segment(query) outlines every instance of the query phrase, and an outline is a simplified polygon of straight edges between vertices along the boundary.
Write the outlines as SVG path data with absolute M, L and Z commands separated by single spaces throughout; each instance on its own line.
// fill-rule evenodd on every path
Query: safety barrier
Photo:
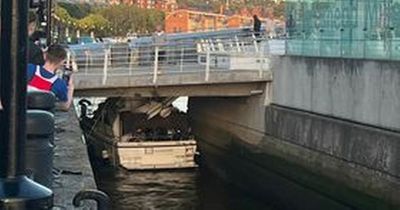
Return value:
M 70 57 L 76 62 L 78 69 L 77 76 L 81 75 L 102 77 L 102 82 L 105 84 L 110 77 L 121 77 L 140 76 L 147 75 L 152 78 L 153 84 L 157 83 L 159 75 L 173 74 L 204 73 L 204 81 L 208 81 L 212 72 L 245 71 L 254 71 L 259 73 L 261 79 L 263 76 L 263 72 L 270 70 L 270 43 L 273 44 L 274 49 L 283 48 L 278 50 L 283 51 L 285 47 L 284 42 L 279 42 L 270 40 L 262 34 L 256 36 L 252 33 L 246 31 L 245 33 L 233 34 L 226 36 L 209 37 L 205 39 L 192 39 L 166 40 L 162 42 L 128 43 L 123 43 L 70 46 Z

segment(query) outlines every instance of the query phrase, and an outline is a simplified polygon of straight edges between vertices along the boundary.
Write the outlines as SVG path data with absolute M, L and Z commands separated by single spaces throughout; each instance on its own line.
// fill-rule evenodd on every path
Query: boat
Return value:
M 86 99 L 79 102 L 81 114 L 80 119 L 81 126 L 84 131 L 88 147 L 92 154 L 97 158 L 108 162 L 115 166 L 120 166 L 129 170 L 170 169 L 193 168 L 198 166 L 195 162 L 196 148 L 196 142 L 191 132 L 186 113 L 183 112 L 172 106 L 172 102 L 177 98 L 167 98 L 161 102 L 142 99 L 110 98 L 98 105 L 98 109 L 92 114 L 88 114 L 88 108 L 91 104 Z

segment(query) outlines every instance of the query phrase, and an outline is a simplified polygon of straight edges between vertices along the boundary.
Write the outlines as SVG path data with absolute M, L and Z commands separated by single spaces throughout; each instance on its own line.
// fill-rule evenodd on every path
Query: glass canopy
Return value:
M 287 49 L 287 54 L 292 55 L 327 57 L 336 57 L 355 58 L 378 59 L 400 60 L 400 0 L 286 0 L 286 25 L 288 36 Z

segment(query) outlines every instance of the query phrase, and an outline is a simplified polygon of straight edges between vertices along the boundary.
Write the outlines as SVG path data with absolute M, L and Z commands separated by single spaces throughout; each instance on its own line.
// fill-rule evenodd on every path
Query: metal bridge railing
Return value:
M 152 77 L 153 83 L 157 84 L 158 76 L 166 74 L 176 74 L 199 73 L 204 74 L 204 82 L 208 81 L 212 72 L 243 71 L 257 71 L 261 79 L 263 76 L 263 72 L 270 70 L 270 61 L 269 57 L 270 53 L 269 41 L 263 34 L 256 36 L 250 32 L 245 34 L 232 34 L 231 36 L 219 37 L 211 37 L 200 39 L 166 41 L 161 43 L 153 43 L 133 46 L 127 43 L 102 44 L 74 46 L 70 47 L 71 58 L 74 58 L 78 68 L 78 75 L 95 76 L 102 76 L 104 85 L 107 81 L 108 77 L 128 77 L 138 75 L 147 75 Z M 284 43 L 282 47 L 284 50 Z

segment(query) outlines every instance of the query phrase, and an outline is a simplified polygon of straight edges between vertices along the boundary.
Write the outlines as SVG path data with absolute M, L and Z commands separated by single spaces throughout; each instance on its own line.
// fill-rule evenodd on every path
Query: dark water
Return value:
M 223 182 L 213 174 L 205 169 L 199 169 L 179 171 L 134 172 L 130 172 L 122 169 L 116 169 L 109 166 L 98 165 L 93 167 L 95 168 L 96 180 L 99 188 L 109 194 L 113 203 L 113 209 L 120 210 L 151 210 L 155 209 L 188 210 L 192 209 L 203 210 L 273 210 L 269 206 L 234 187 Z

